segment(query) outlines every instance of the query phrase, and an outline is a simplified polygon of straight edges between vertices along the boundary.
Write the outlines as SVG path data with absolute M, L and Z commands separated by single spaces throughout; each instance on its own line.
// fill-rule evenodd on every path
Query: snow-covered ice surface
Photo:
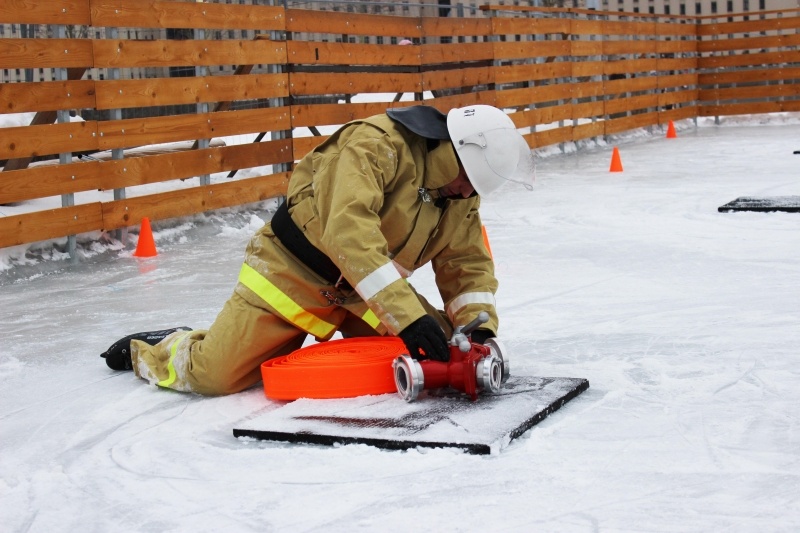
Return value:
M 115 339 L 136 331 L 183 325 L 207 327 L 232 291 L 247 239 L 268 212 L 227 214 L 220 224 L 190 222 L 182 233 L 156 224 L 157 258 L 138 259 L 114 245 L 77 263 L 51 258 L 0 272 L 0 529 L 5 532 L 494 531 L 798 531 L 800 527 L 800 215 L 794 213 L 717 213 L 717 207 L 740 196 L 800 196 L 800 124 L 796 121 L 763 125 L 731 122 L 720 127 L 682 123 L 676 139 L 665 139 L 662 131 L 620 143 L 624 173 L 609 173 L 610 144 L 539 159 L 534 193 L 508 187 L 482 205 L 500 280 L 501 338 L 510 349 L 514 374 L 589 378 L 591 388 L 497 455 L 474 456 L 449 450 L 382 451 L 363 445 L 319 447 L 236 440 L 230 431 L 241 419 L 270 406 L 259 388 L 228 397 L 206 398 L 156 389 L 128 374 L 110 371 L 99 356 Z M 430 295 L 435 288 L 429 271 L 411 278 L 417 288 Z

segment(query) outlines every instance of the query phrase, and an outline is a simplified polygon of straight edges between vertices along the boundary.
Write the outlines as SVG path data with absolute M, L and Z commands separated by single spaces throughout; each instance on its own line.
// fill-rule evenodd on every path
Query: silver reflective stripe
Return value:
M 398 280 L 402 279 L 400 275 L 392 262 L 388 262 L 375 270 L 358 283 L 355 289 L 364 301 L 368 301 L 372 298 L 379 292 L 392 283 Z
M 496 303 L 494 295 L 490 292 L 472 292 L 468 293 L 464 293 L 453 299 L 447 307 L 447 314 L 452 319 L 459 310 L 465 306 L 471 304 L 481 304 L 495 306 Z

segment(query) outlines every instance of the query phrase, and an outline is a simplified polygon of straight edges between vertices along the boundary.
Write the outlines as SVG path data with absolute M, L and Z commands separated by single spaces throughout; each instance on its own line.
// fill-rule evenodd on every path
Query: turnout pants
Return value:
M 207 395 L 221 395 L 235 393 L 253 386 L 261 380 L 260 366 L 265 360 L 288 354 L 302 346 L 309 334 L 319 341 L 329 340 L 337 330 L 347 337 L 385 335 L 387 331 L 355 291 L 336 289 L 291 255 L 273 234 L 270 225 L 266 225 L 251 239 L 236 289 L 208 330 L 177 331 L 153 346 L 141 341 L 131 341 L 132 366 L 136 375 L 158 386 Z M 420 295 L 416 294 L 426 311 L 438 321 L 448 337 L 452 334 L 452 326 L 443 312 L 437 310 Z

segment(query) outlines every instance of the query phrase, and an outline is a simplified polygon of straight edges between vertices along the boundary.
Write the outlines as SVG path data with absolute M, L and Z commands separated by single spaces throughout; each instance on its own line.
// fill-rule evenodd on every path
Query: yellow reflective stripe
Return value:
M 361 318 L 370 326 L 374 329 L 377 329 L 381 322 L 375 313 L 369 308 L 366 313 L 363 314 Z
M 177 353 L 178 346 L 183 339 L 191 332 L 187 332 L 176 339 L 172 344 L 170 350 L 170 356 L 167 367 L 168 371 L 168 377 L 162 381 L 158 382 L 158 386 L 165 387 L 170 387 L 175 382 L 177 377 L 174 365 L 174 360 Z
M 239 281 L 272 307 L 288 321 L 303 330 L 319 338 L 326 338 L 335 330 L 335 326 L 321 319 L 304 309 L 258 272 L 247 264 L 243 264 L 239 276 Z

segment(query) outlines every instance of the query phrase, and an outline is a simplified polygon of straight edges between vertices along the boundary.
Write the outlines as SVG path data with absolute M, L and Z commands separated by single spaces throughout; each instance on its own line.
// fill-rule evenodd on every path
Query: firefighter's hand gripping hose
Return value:
M 482 338 L 483 343 L 473 342 L 470 336 L 478 330 L 479 326 L 489 320 L 488 314 L 483 312 L 468 325 L 456 329 L 449 343 L 450 356 L 447 362 L 428 360 L 419 361 L 406 355 L 399 356 L 393 361 L 394 376 L 397 392 L 408 402 L 416 400 L 424 389 L 434 389 L 448 387 L 466 393 L 473 401 L 477 400 L 478 394 L 483 391 L 494 393 L 499 391 L 502 385 L 510 377 L 510 369 L 507 352 L 501 342 L 495 338 Z
M 449 387 L 465 393 L 475 402 L 480 392 L 497 392 L 509 376 L 509 362 L 505 348 L 496 337 L 485 339 L 483 343 L 472 342 L 469 336 L 488 320 L 485 312 L 467 326 L 457 328 L 449 343 L 449 361 L 417 360 L 408 355 L 409 351 L 401 337 L 363 337 L 324 342 L 299 349 L 291 354 L 266 361 L 261 366 L 265 393 L 268 398 L 279 400 L 293 400 L 301 398 L 326 399 L 385 394 L 395 391 L 408 402 L 417 399 L 423 390 Z
M 428 358 L 433 360 L 446 362 L 449 358 L 448 341 L 442 329 L 432 317 L 428 315 L 424 315 L 413 322 L 398 334 L 401 339 L 402 339 L 409 351 L 408 353 L 414 358 Z

